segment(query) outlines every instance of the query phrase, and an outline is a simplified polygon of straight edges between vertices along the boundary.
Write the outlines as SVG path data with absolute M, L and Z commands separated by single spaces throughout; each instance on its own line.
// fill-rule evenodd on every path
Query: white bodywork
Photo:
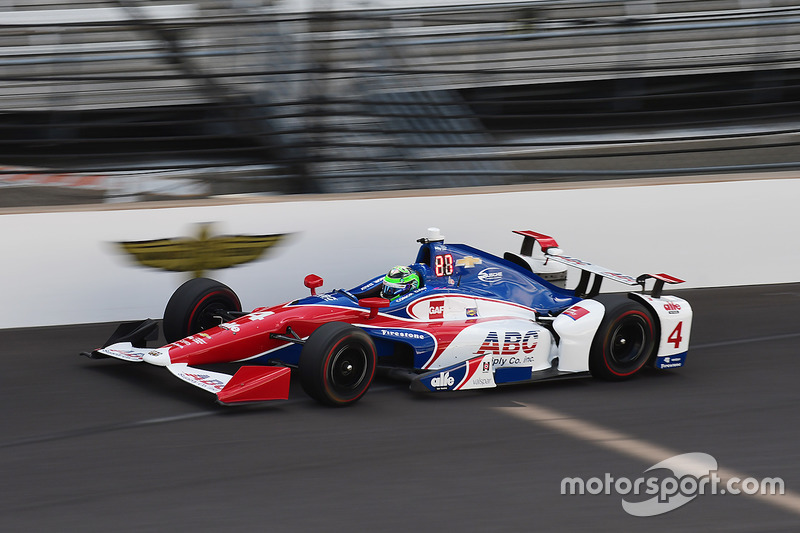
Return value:
M 632 293 L 632 297 L 643 303 L 655 313 L 660 326 L 660 335 L 657 355 L 654 365 L 660 369 L 665 369 L 683 366 L 688 348 L 690 338 L 693 313 L 691 306 L 686 300 L 673 296 L 663 296 L 659 298 L 637 293 Z
M 560 337 L 560 343 L 558 349 L 558 370 L 566 372 L 583 372 L 589 370 L 589 354 L 592 342 L 599 326 L 605 314 L 605 306 L 596 300 L 584 300 L 571 307 L 556 317 L 552 326 Z

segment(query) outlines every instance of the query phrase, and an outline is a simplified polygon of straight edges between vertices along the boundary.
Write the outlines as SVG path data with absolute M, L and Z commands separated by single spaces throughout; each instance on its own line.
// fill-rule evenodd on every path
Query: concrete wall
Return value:
M 163 238 L 196 236 L 202 223 L 213 223 L 212 234 L 291 234 L 259 261 L 208 274 L 237 290 L 246 308 L 275 304 L 307 294 L 302 277 L 313 272 L 325 278 L 324 290 L 352 287 L 399 264 L 412 263 L 417 251 L 416 239 L 425 235 L 427 227 L 438 226 L 449 242 L 463 242 L 501 255 L 506 250 L 518 251 L 521 239 L 510 230 L 531 229 L 555 236 L 565 253 L 632 275 L 648 272 L 665 272 L 688 280 L 684 287 L 707 287 L 800 281 L 800 246 L 796 233 L 800 225 L 800 177 L 788 173 L 763 177 L 692 180 L 652 180 L 519 188 L 451 190 L 390 196 L 243 198 L 174 205 L 138 204 L 36 212 L 8 209 L 0 210 L 0 232 L 3 238 L 1 270 L 4 283 L 0 328 L 114 321 L 149 317 L 160 318 L 169 295 L 190 275 L 140 267 L 114 243 Z M 574 285 L 577 276 L 572 271 L 569 285 Z

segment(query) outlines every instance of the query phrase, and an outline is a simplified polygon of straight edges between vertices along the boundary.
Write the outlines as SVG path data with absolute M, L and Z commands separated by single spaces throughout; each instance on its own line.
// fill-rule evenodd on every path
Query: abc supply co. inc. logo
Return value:
M 767 477 L 760 480 L 750 477 L 742 478 L 734 476 L 724 478 L 719 475 L 717 459 L 707 453 L 694 452 L 674 456 L 660 462 L 645 470 L 645 474 L 652 473 L 648 476 L 642 476 L 632 480 L 625 477 L 616 478 L 607 472 L 601 477 L 592 477 L 585 480 L 578 477 L 567 477 L 561 480 L 561 495 L 607 495 L 616 494 L 622 496 L 622 508 L 630 515 L 641 517 L 655 516 L 677 509 L 693 500 L 700 495 L 740 495 L 783 495 L 785 491 L 783 478 Z

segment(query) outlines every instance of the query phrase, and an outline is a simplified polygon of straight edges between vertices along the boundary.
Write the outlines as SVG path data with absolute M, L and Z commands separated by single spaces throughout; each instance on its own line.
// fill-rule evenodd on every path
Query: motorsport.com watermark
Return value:
M 601 477 L 592 477 L 585 480 L 579 477 L 565 477 L 561 482 L 561 495 L 607 495 L 616 494 L 622 496 L 622 507 L 629 514 L 642 517 L 659 515 L 676 509 L 691 501 L 699 495 L 741 495 L 783 495 L 785 491 L 785 484 L 783 479 L 776 477 L 766 477 L 759 480 L 752 477 L 741 478 L 734 476 L 723 478 L 718 474 L 718 467 L 716 459 L 708 453 L 694 452 L 671 457 L 648 468 L 645 473 L 659 470 L 668 471 L 672 474 L 643 476 L 632 480 L 626 477 L 615 477 L 607 472 Z

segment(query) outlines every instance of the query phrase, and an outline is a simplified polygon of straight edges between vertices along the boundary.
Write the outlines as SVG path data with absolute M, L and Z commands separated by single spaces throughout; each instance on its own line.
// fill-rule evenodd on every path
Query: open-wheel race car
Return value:
M 228 286 L 208 278 L 195 278 L 181 285 L 168 301 L 162 322 L 166 346 L 146 347 L 158 337 L 158 322 L 149 320 L 121 324 L 103 347 L 83 354 L 95 359 L 108 357 L 163 366 L 180 379 L 215 394 L 219 403 L 230 404 L 287 398 L 293 369 L 306 393 L 322 403 L 337 406 L 351 405 L 365 394 L 378 370 L 409 381 L 411 391 L 426 392 L 484 389 L 569 376 L 591 376 L 611 380 L 630 378 L 648 364 L 662 370 L 684 366 L 690 335 L 693 310 L 684 299 L 662 294 L 664 286 L 682 281 L 666 274 L 646 274 L 633 278 L 563 254 L 552 237 L 532 231 L 516 231 L 523 239 L 520 252 L 496 256 L 466 245 L 446 243 L 437 228 L 429 228 L 413 264 L 394 268 L 352 289 L 317 293 L 324 281 L 313 273 L 304 278 L 311 295 L 285 303 L 243 312 L 238 296 Z M 534 273 L 551 261 L 580 269 L 581 277 L 574 290 L 557 286 Z M 641 288 L 627 293 L 599 293 L 603 278 Z

